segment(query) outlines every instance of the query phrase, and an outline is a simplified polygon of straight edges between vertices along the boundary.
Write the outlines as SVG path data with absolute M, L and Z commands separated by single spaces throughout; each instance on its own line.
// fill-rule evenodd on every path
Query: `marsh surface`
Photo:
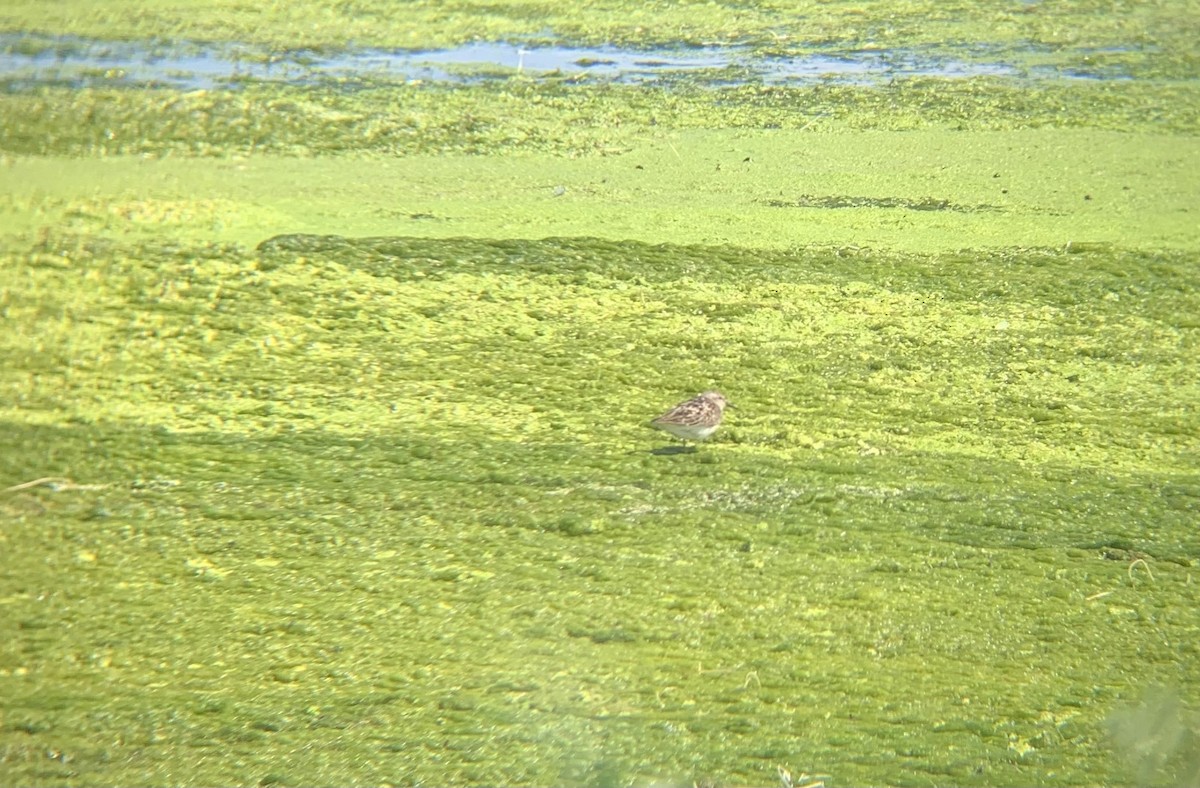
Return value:
M 885 84 L 589 84 L 508 74 L 477 82 L 412 84 L 395 74 L 356 74 L 355 85 L 246 82 L 235 89 L 56 82 L 0 93 L 0 358 L 0 540 L 6 567 L 0 583 L 0 765 L 12 784 L 254 784 L 775 785 L 781 768 L 835 785 L 1189 784 L 1196 777 L 1200 456 L 1197 75 L 1171 13 L 1141 9 L 1118 27 L 1086 6 L 1029 4 L 984 19 L 905 7 L 805 8 L 805 31 L 855 47 L 872 37 L 901 48 L 980 36 L 990 21 L 997 46 L 1073 33 L 1050 51 L 1061 62 L 1115 45 L 1124 80 L 899 79 Z M 16 2 L 0 13 L 10 31 L 272 43 L 416 48 L 462 44 L 419 10 L 389 37 L 371 10 L 318 29 L 316 7 L 291 6 L 268 31 L 225 5 L 172 23 L 156 3 L 62 20 L 58 7 Z M 739 405 L 698 451 L 679 451 L 644 422 L 680 399 L 715 386 Z M 551 22 L 579 42 L 659 43 L 662 10 L 590 9 Z M 673 40 L 734 40 L 768 54 L 763 9 L 708 4 Z M 450 22 L 476 21 L 489 39 L 538 34 L 547 18 L 445 3 Z M 796 26 L 770 28 L 797 48 Z

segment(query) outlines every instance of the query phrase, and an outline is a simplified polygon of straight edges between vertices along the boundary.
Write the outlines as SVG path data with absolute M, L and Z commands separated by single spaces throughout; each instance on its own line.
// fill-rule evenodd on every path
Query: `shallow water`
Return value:
M 104 41 L 67 37 L 41 40 L 7 33 L 0 36 L 0 75 L 13 87 L 26 88 L 42 83 L 85 86 L 158 84 L 182 89 L 210 88 L 249 79 L 302 85 L 325 79 L 346 80 L 367 76 L 406 80 L 458 81 L 509 77 L 517 73 L 533 77 L 558 76 L 632 84 L 652 84 L 702 72 L 721 72 L 705 79 L 721 85 L 759 83 L 785 85 L 830 81 L 849 84 L 871 84 L 904 77 L 968 78 L 980 76 L 1051 79 L 1113 79 L 1113 73 L 1060 70 L 1052 66 L 1022 67 L 1018 61 L 984 45 L 962 50 L 960 58 L 942 51 L 871 49 L 814 53 L 802 56 L 775 55 L 740 46 L 722 46 L 635 50 L 616 47 L 527 46 L 503 42 L 478 42 L 446 50 L 356 49 L 326 52 L 301 50 L 273 52 L 231 43 Z

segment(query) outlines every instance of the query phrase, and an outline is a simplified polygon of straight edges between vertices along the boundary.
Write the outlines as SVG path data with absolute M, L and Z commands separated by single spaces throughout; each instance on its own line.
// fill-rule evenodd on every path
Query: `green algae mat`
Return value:
M 739 40 L 761 47 L 986 40 L 1004 48 L 1050 42 L 1063 62 L 1108 57 L 1128 73 L 1124 80 L 909 79 L 877 84 L 632 86 L 513 75 L 451 84 L 386 79 L 204 89 L 4 81 L 0 118 L 0 785 L 490 785 L 667 786 L 1188 785 L 1200 781 L 1200 177 L 1198 75 L 1181 35 L 1199 14 L 1189 3 L 1151 5 L 1117 18 L 1083 4 L 978 13 L 949 6 L 818 4 L 772 27 L 772 5 L 596 6 L 569 18 L 539 3 L 423 6 L 393 28 L 369 2 L 349 19 L 297 4 L 277 27 L 307 46 L 446 44 L 474 19 L 493 37 L 553 29 L 579 41 Z M 147 2 L 127 11 L 11 2 L 0 14 L 4 29 L 114 37 L 215 37 L 277 46 L 240 6 L 211 3 L 184 21 Z M 736 405 L 710 441 L 688 448 L 646 425 L 669 405 L 715 387 Z

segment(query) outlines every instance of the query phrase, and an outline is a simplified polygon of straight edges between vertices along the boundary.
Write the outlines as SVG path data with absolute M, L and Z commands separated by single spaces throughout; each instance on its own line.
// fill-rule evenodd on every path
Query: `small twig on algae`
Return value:
M 826 778 L 830 775 L 810 775 L 803 773 L 794 780 L 789 770 L 783 767 L 777 765 L 777 771 L 779 776 L 781 788 L 825 788 L 825 782 L 821 779 L 816 778 Z
M 1129 564 L 1127 569 L 1127 573 L 1131 582 L 1136 584 L 1134 573 L 1134 568 L 1140 564 L 1148 576 L 1151 582 L 1154 582 L 1154 577 L 1149 565 L 1145 559 L 1139 557 L 1132 560 Z M 1085 601 L 1093 601 L 1110 595 L 1115 592 L 1110 590 L 1094 594 L 1085 598 Z
M 5 488 L 2 492 L 12 492 L 43 485 L 56 487 L 62 484 L 72 484 L 71 480 L 64 477 L 43 477 L 27 482 L 18 484 Z
M 77 485 L 71 479 L 64 477 L 42 477 L 34 480 L 18 484 L 5 488 L 1 492 L 13 492 L 40 486 L 45 486 L 56 492 L 67 490 L 91 490 L 102 489 L 108 485 Z
M 1152 582 L 1155 580 L 1147 562 L 1142 558 L 1136 558 L 1129 564 L 1128 573 L 1131 583 L 1134 579 L 1133 570 L 1136 565 L 1141 564 Z

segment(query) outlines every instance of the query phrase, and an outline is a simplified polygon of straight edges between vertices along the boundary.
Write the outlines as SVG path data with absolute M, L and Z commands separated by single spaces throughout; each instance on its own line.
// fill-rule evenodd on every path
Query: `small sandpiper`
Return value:
M 708 438 L 721 424 L 725 407 L 732 407 L 721 393 L 711 389 L 679 404 L 664 414 L 650 422 L 651 426 L 666 431 L 679 438 L 698 441 Z

